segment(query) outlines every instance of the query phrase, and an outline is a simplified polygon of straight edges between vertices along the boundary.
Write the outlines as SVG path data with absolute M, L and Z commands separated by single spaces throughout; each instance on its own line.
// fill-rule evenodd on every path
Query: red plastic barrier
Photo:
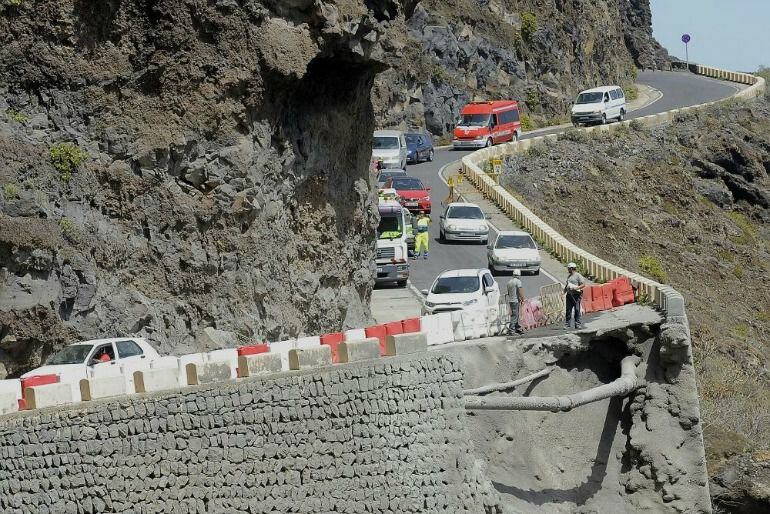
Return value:
M 584 314 L 590 313 L 594 312 L 593 305 L 591 288 L 590 286 L 586 286 L 583 293 L 581 302 L 582 312 Z
M 321 345 L 325 345 L 330 346 L 332 357 L 332 362 L 336 363 L 340 362 L 339 361 L 338 345 L 344 341 L 344 333 L 339 332 L 337 333 L 332 333 L 321 335 L 320 338 Z
M 19 402 L 19 410 L 26 410 L 26 404 L 24 398 L 24 390 L 29 387 L 51 384 L 59 382 L 59 376 L 55 374 L 47 374 L 45 375 L 36 375 L 20 379 L 20 382 L 22 398 Z
M 403 334 L 403 326 L 401 320 L 396 322 L 390 322 L 385 324 L 386 330 L 386 335 L 394 335 Z
M 380 343 L 380 347 L 381 355 L 385 356 L 386 348 L 386 341 L 387 331 L 385 325 L 376 325 L 369 327 L 365 328 L 365 334 L 367 338 L 378 338 Z
M 592 308 L 594 312 L 605 310 L 604 298 L 602 290 L 600 286 L 591 286 Z
M 631 281 L 628 277 L 619 277 L 613 281 L 615 284 L 615 294 L 613 300 L 613 305 L 618 306 L 634 303 L 635 297 L 633 288 Z
M 237 356 L 245 355 L 254 355 L 269 352 L 269 344 L 258 344 L 254 345 L 242 346 L 237 348 Z
M 608 310 L 613 308 L 614 284 L 610 283 L 606 283 L 601 286 L 601 290 L 603 299 L 604 310 Z
M 416 333 L 421 331 L 421 318 L 413 318 L 411 319 L 407 319 L 402 321 L 403 333 Z

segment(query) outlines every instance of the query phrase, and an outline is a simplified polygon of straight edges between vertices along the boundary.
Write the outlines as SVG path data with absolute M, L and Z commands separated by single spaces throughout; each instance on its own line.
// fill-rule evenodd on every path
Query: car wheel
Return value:
M 607 118 L 606 114 L 602 114 L 601 124 L 604 125 L 608 124 L 607 123 Z
M 399 288 L 403 288 L 406 287 L 407 283 L 407 281 L 405 280 L 399 280 L 401 281 L 397 281 L 397 285 Z
M 518 141 L 519 139 L 518 132 L 514 131 L 513 134 L 511 141 L 512 142 L 514 143 Z
M 487 245 L 488 243 L 488 239 L 484 239 L 486 240 L 480 240 L 480 244 L 483 245 Z
M 441 242 L 445 242 L 446 241 L 445 234 L 443 230 L 440 230 L 439 239 Z
M 427 159 L 428 162 L 432 162 L 434 158 L 434 151 L 432 148 L 429 152 Z
M 488 148 L 494 145 L 492 138 L 488 138 L 486 142 L 485 147 Z
M 533 275 L 538 276 L 540 275 L 540 268 L 536 269 L 533 273 Z
M 618 118 L 619 123 L 620 122 L 623 122 L 625 118 L 625 114 L 626 114 L 624 109 L 621 109 L 620 114 Z

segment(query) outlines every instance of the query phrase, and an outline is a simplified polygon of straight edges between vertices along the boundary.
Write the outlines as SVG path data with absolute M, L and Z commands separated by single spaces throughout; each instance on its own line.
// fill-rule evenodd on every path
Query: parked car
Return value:
M 421 291 L 425 298 L 422 310 L 423 315 L 463 310 L 481 309 L 498 305 L 500 300 L 500 288 L 488 269 L 461 269 L 442 272 L 434 281 L 430 289 Z
M 123 364 L 144 362 L 149 363 L 160 358 L 158 353 L 146 340 L 139 338 L 128 337 L 120 338 L 93 340 L 74 343 L 65 347 L 49 357 L 44 365 L 24 374 L 21 378 L 26 378 L 32 376 L 54 374 L 78 378 L 87 378 L 87 371 L 91 368 L 98 366 L 115 366 Z
M 380 170 L 377 179 L 378 188 L 382 188 L 387 180 L 394 177 L 401 176 L 406 176 L 406 171 L 402 169 L 384 169 Z
M 484 244 L 488 243 L 489 231 L 489 227 L 483 212 L 476 204 L 456 202 L 448 205 L 443 215 L 440 216 L 440 241 L 472 241 Z
M 528 233 L 521 231 L 506 231 L 498 233 L 496 239 L 487 247 L 487 256 L 489 268 L 493 275 L 498 272 L 512 271 L 516 269 L 536 275 L 540 274 L 541 258 L 537 245 L 533 239 Z
M 415 177 L 403 176 L 398 176 L 390 179 L 384 184 L 383 188 L 392 188 L 396 190 L 403 206 L 411 211 L 423 210 L 427 213 L 431 213 L 432 205 L 430 195 L 431 188 L 424 185 L 421 180 Z
M 372 160 L 382 162 L 382 169 L 391 168 L 406 169 L 407 163 L 407 146 L 405 137 L 403 132 L 392 130 L 379 130 L 374 132 L 372 150 Z
M 408 161 L 412 163 L 417 163 L 425 161 L 433 161 L 434 155 L 434 150 L 431 136 L 426 133 L 406 133 L 405 136 L 408 150 L 407 157 Z
M 454 149 L 489 147 L 504 142 L 517 141 L 521 136 L 522 129 L 518 104 L 516 101 L 491 101 L 489 102 L 475 102 L 467 104 L 461 111 L 461 116 L 454 130 L 453 145 Z
M 584 91 L 579 94 L 572 106 L 571 111 L 572 122 L 576 126 L 583 124 L 597 122 L 605 125 L 611 119 L 623 121 L 627 112 L 626 99 L 622 88 L 615 86 L 605 86 Z

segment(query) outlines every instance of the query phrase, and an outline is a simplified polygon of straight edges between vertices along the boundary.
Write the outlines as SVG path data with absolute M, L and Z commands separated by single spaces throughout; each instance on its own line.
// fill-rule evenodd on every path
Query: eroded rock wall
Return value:
M 199 336 L 206 326 L 235 333 L 238 340 L 271 340 L 362 325 L 368 321 L 376 215 L 368 174 L 373 119 L 370 92 L 374 78 L 397 53 L 388 33 L 403 30 L 403 5 L 392 1 L 354 2 L 187 0 L 98 2 L 59 0 L 0 5 L 0 362 L 12 376 L 31 368 L 67 341 L 132 333 L 147 337 L 166 353 L 208 349 L 213 342 Z M 51 150 L 72 142 L 82 151 L 83 163 L 69 171 L 53 166 Z
M 374 93 L 376 123 L 382 126 L 424 127 L 435 135 L 444 136 L 451 133 L 463 104 L 473 100 L 515 99 L 522 102 L 522 110 L 534 121 L 558 120 L 567 116 L 569 104 L 580 89 L 613 83 L 628 85 L 634 81 L 636 68 L 662 68 L 667 66 L 668 54 L 652 36 L 650 0 L 602 0 L 587 2 L 544 2 L 533 0 L 425 0 L 418 3 L 408 20 L 400 64 L 378 76 Z
M 462 370 L 460 358 L 434 353 L 418 357 L 394 358 L 382 362 L 343 366 L 264 379 L 247 379 L 178 391 L 7 416 L 0 419 L 0 506 L 4 512 L 37 513 L 79 510 L 86 512 L 176 512 L 180 507 L 189 513 L 340 512 L 424 513 L 435 512 L 492 514 L 502 512 L 498 498 L 474 456 L 462 406 Z

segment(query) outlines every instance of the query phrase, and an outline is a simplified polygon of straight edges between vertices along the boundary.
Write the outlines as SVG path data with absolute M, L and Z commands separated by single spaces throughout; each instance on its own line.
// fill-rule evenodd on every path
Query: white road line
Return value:
M 451 162 L 440 168 L 438 175 L 441 181 L 445 183 L 448 188 L 448 183 L 445 179 L 443 175 L 444 170 L 450 166 L 456 164 L 460 160 Z M 546 270 L 541 267 L 541 273 L 542 273 L 555 282 L 560 284 L 563 283 Z M 493 229 L 497 233 L 502 232 L 493 223 L 487 220 L 487 222 Z M 458 197 L 462 196 L 459 192 Z

